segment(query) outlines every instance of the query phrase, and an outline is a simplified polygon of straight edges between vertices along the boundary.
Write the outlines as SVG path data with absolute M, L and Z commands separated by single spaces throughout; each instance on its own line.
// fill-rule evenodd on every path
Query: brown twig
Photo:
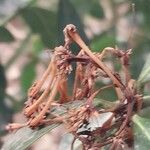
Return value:
M 41 122 L 41 120 L 45 118 L 45 116 L 44 116 L 47 111 L 50 107 L 50 106 L 56 95 L 59 81 L 60 77 L 58 77 L 55 82 L 54 85 L 54 86 L 51 92 L 50 97 L 49 97 L 47 102 L 45 106 L 38 116 L 35 118 L 30 122 L 30 126 L 33 127 L 37 125 L 37 124 Z
M 53 70 L 51 65 L 53 64 L 51 63 L 50 62 L 51 66 L 50 64 L 51 67 L 49 67 L 52 69 L 49 81 L 48 87 L 46 89 L 42 94 L 38 100 L 34 103 L 32 103 L 34 104 L 30 106 L 26 108 L 25 107 L 24 113 L 26 116 L 30 116 L 37 108 L 40 103 L 45 100 L 45 99 L 48 95 L 51 89 L 53 83 L 52 83 L 56 74 L 56 68 L 53 68 Z M 49 74 L 47 70 L 45 74 L 44 72 L 44 76 L 43 79 Z M 38 84 L 38 88 L 39 86 L 39 85 L 42 83 Z M 44 82 L 44 80 L 41 81 Z

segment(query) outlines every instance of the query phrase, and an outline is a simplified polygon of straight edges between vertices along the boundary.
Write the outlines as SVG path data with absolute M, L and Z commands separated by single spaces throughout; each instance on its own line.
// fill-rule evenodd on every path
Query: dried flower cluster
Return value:
M 12 130 L 26 126 L 33 128 L 37 127 L 44 124 L 50 124 L 59 122 L 64 123 L 70 133 L 71 132 L 75 137 L 75 139 L 78 139 L 82 142 L 84 150 L 93 149 L 95 150 L 107 145 L 110 150 L 121 149 L 127 145 L 133 140 L 132 133 L 132 125 L 131 119 L 134 114 L 141 109 L 142 103 L 142 97 L 136 88 L 135 80 L 131 79 L 129 71 L 129 57 L 132 51 L 130 50 L 125 51 L 109 47 L 105 48 L 101 53 L 93 53 L 83 41 L 79 35 L 75 26 L 71 24 L 66 26 L 64 30 L 65 42 L 64 46 L 60 46 L 55 48 L 54 54 L 49 65 L 47 69 L 40 80 L 33 84 L 28 93 L 28 99 L 23 110 L 24 114 L 27 118 L 27 122 L 24 124 L 9 124 L 6 129 Z M 114 88 L 116 92 L 117 97 L 116 101 L 117 101 L 116 105 L 112 107 L 107 109 L 97 108 L 94 107 L 93 102 L 96 95 L 103 90 L 108 88 Z M 59 116 L 51 114 L 51 111 L 54 106 L 59 106 L 69 101 L 73 101 L 75 100 L 85 100 L 85 104 L 78 108 L 72 110 L 68 109 L 66 114 Z M 119 74 L 115 72 L 111 69 L 104 63 L 104 59 L 108 54 L 112 54 L 118 59 L 118 63 L 121 64 L 124 75 L 124 79 L 121 78 Z M 91 117 L 96 116 L 107 112 L 111 112 L 110 116 L 102 125 L 97 127 L 93 130 L 86 128 L 88 125 Z M 75 77 L 74 84 L 71 97 L 67 92 L 68 84 L 68 76 L 73 69 L 72 62 L 76 63 Z M 96 81 L 101 77 L 111 79 L 112 84 L 107 85 L 98 89 L 95 88 Z M 72 54 L 70 48 L 70 44 L 75 41 L 81 48 L 80 52 L 76 55 Z M 84 131 L 79 131 L 83 126 L 85 127 Z M 73 143 L 72 148 L 73 150 Z

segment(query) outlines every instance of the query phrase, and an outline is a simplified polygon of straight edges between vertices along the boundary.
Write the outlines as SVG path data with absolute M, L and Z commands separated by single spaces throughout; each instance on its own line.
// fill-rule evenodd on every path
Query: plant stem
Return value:
M 35 126 L 41 122 L 45 114 L 48 110 L 50 108 L 51 104 L 55 97 L 57 93 L 57 90 L 60 79 L 60 77 L 57 77 L 56 82 L 55 80 L 54 86 L 52 90 L 49 98 L 46 103 L 45 107 L 43 109 L 38 115 L 37 117 L 33 119 L 30 123 L 30 126 L 34 127 Z
M 55 73 L 55 67 L 53 71 L 52 69 L 51 75 L 48 86 L 44 92 L 42 94 L 38 100 L 30 106 L 26 108 L 24 112 L 26 116 L 30 116 L 35 110 L 42 101 L 44 101 L 44 100 L 48 95 L 52 86 L 53 80 L 56 74 Z M 38 92 L 39 92 L 40 89 L 47 77 L 50 73 L 50 71 L 52 67 L 53 63 L 51 62 L 48 68 L 44 74 L 41 81 L 37 82 L 40 83 L 36 85 L 38 86 L 34 88 L 36 88 L 34 91 L 33 95 L 35 92 L 35 91 Z

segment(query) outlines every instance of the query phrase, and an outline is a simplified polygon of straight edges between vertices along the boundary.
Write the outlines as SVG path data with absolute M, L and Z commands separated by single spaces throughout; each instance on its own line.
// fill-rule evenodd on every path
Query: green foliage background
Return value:
M 71 23 L 75 24 L 77 27 L 79 32 L 86 43 L 94 50 L 101 50 L 106 47 L 113 47 L 117 46 L 123 49 L 132 48 L 133 50 L 132 58 L 131 63 L 131 67 L 132 77 L 138 80 L 138 84 L 139 88 L 145 93 L 145 103 L 148 105 L 144 105 L 141 116 L 136 115 L 133 120 L 135 128 L 135 149 L 140 150 L 148 150 L 150 145 L 150 124 L 150 116 L 146 114 L 150 114 L 150 100 L 149 96 L 150 94 L 145 86 L 150 80 L 150 64 L 149 57 L 143 69 L 146 56 L 149 55 L 150 41 L 150 0 L 110 0 L 114 13 L 116 13 L 116 9 L 118 5 L 126 3 L 131 7 L 131 3 L 135 3 L 135 13 L 131 9 L 124 15 L 130 19 L 134 26 L 138 26 L 140 32 L 135 32 L 135 37 L 132 39 L 134 44 L 130 45 L 129 41 L 120 42 L 116 37 L 117 32 L 116 27 L 117 25 L 116 18 L 113 19 L 111 26 L 108 30 L 96 35 L 89 39 L 85 33 L 85 29 L 86 25 L 83 20 L 86 15 L 89 15 L 95 18 L 100 20 L 105 18 L 105 12 L 100 4 L 98 0 L 59 0 L 50 7 L 45 8 L 40 5 L 39 0 L 28 0 L 16 7 L 12 14 L 6 15 L 0 13 L 0 42 L 9 44 L 16 41 L 15 37 L 7 27 L 9 23 L 15 21 L 13 20 L 21 19 L 24 25 L 25 29 L 28 28 L 26 38 L 20 41 L 20 46 L 15 50 L 15 54 L 10 58 L 6 64 L 2 64 L 0 61 L 0 121 L 0 133 L 5 134 L 3 126 L 8 122 L 10 122 L 13 115 L 13 113 L 20 111 L 26 98 L 27 90 L 35 79 L 36 75 L 35 68 L 39 61 L 40 61 L 39 56 L 44 49 L 48 48 L 52 49 L 59 44 L 63 44 L 63 34 L 62 30 L 66 24 Z M 21 89 L 22 89 L 20 95 L 22 94 L 21 101 L 17 101 L 15 97 L 13 97 L 6 92 L 7 80 L 5 72 L 10 68 L 12 64 L 16 63 L 16 60 L 25 53 L 30 53 L 30 59 L 27 64 L 25 64 L 21 73 L 20 79 Z M 54 127 L 50 127 L 37 131 L 33 131 L 39 134 L 34 134 L 33 138 L 27 146 L 31 144 L 36 140 L 43 135 L 43 131 L 44 129 L 44 134 L 50 131 Z M 109 91 L 108 93 L 103 94 L 101 98 L 105 98 L 107 94 L 109 98 L 114 97 L 113 92 Z M 11 107 L 6 104 L 6 99 L 9 99 L 13 104 Z M 73 52 L 77 53 L 77 45 L 72 45 Z M 15 144 L 29 142 L 25 140 L 23 141 L 19 139 Z M 21 137 L 25 136 L 22 134 L 23 130 L 18 132 Z M 4 0 L 0 1 L 0 5 L 4 4 Z M 11 144 L 7 146 L 7 150 L 11 148 Z M 138 136 L 140 133 L 142 140 Z M 30 135 L 30 131 L 26 133 Z M 22 147 L 23 150 L 27 147 Z M 30 45 L 30 51 L 29 48 L 29 43 Z M 143 111 L 146 110 L 146 113 Z

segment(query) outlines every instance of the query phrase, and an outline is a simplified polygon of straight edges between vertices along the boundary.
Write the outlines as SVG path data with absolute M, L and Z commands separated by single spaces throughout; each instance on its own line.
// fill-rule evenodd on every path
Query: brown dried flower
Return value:
M 82 143 L 85 150 L 94 149 L 98 149 L 106 145 L 110 145 L 109 148 L 111 150 L 124 147 L 126 145 L 126 141 L 133 140 L 133 137 L 131 123 L 131 119 L 134 114 L 141 109 L 142 105 L 142 95 L 139 94 L 136 88 L 135 80 L 132 79 L 129 70 L 129 61 L 131 50 L 125 51 L 109 47 L 105 48 L 101 53 L 93 53 L 80 37 L 75 26 L 71 24 L 66 26 L 64 30 L 65 42 L 64 46 L 60 46 L 55 48 L 53 57 L 47 69 L 40 80 L 34 83 L 29 90 L 28 95 L 28 99 L 25 105 L 24 109 L 24 113 L 27 118 L 27 122 L 24 124 L 11 124 L 7 126 L 7 130 L 12 130 L 20 128 L 26 126 L 32 127 L 37 127 L 44 124 L 50 124 L 59 122 L 64 123 L 68 131 L 72 133 L 75 137 L 75 139 L 79 139 Z M 116 101 L 117 101 L 116 105 L 111 108 L 96 108 L 93 103 L 95 96 L 103 90 L 107 90 L 107 88 L 114 88 L 116 92 L 117 97 Z M 69 101 L 76 100 L 83 100 L 84 98 L 85 102 L 84 106 L 74 109 L 68 109 L 66 114 L 60 116 L 56 116 L 51 113 L 52 108 L 56 105 L 58 106 L 63 104 Z M 104 62 L 104 58 L 110 53 L 114 56 L 118 58 L 118 62 L 122 65 L 125 79 L 120 78 L 119 72 L 116 72 L 107 66 Z M 86 127 L 90 124 L 90 120 L 93 115 L 97 118 L 106 113 L 111 113 L 111 115 L 104 121 L 102 125 L 98 125 L 95 129 L 85 128 L 85 130 L 81 132 L 78 132 L 81 127 L 86 126 Z M 76 64 L 75 79 L 71 96 L 69 96 L 67 91 L 68 87 L 68 76 L 71 72 L 73 70 L 72 65 L 73 60 Z M 105 77 L 111 80 L 112 84 L 106 85 L 96 90 L 96 82 L 99 77 Z M 71 42 L 76 42 L 80 46 L 81 50 L 76 56 L 71 53 L 70 46 Z M 43 86 L 46 81 L 48 83 L 46 88 L 44 90 Z M 52 118 L 48 118 L 49 115 Z

